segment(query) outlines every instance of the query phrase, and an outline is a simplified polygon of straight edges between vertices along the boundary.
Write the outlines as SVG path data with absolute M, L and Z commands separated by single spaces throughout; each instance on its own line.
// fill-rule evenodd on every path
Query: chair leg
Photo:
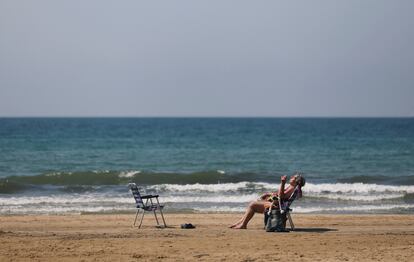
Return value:
M 157 202 L 157 205 L 158 207 L 163 221 L 164 227 L 167 227 L 163 214 L 162 209 L 159 203 L 158 197 L 156 198 Z
M 153 213 L 156 220 L 157 226 L 159 226 L 159 222 L 156 214 L 156 209 L 153 209 Z M 151 207 L 155 206 L 154 205 L 152 199 L 153 198 L 148 199 L 150 200 Z
M 290 227 L 291 225 L 291 230 L 294 231 L 295 229 L 295 227 L 293 221 L 291 217 L 290 212 L 288 212 L 287 215 L 289 221 Z
M 160 209 L 160 213 L 163 221 L 164 227 L 167 227 L 163 214 L 161 207 Z
M 142 224 L 145 213 L 145 209 L 142 213 L 142 214 L 139 226 L 138 228 L 140 228 Z
M 136 214 L 135 219 L 133 225 L 133 227 L 135 227 L 137 218 L 139 213 L 139 209 L 138 208 Z
M 157 226 L 159 226 L 159 222 L 156 214 L 156 210 L 154 208 L 153 212 L 156 220 Z

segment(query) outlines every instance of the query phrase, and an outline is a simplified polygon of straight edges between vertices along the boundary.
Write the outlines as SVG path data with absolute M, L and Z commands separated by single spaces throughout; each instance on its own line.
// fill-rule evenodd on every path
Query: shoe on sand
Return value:
M 181 224 L 181 228 L 184 229 L 192 229 L 196 227 L 190 223 L 184 223 L 186 224 Z

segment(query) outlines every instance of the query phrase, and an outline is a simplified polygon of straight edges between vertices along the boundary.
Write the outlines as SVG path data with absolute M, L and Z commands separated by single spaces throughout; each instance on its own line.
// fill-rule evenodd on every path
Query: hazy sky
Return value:
M 0 116 L 414 116 L 414 0 L 273 1 L 194 1 L 112 1 L 0 0 Z

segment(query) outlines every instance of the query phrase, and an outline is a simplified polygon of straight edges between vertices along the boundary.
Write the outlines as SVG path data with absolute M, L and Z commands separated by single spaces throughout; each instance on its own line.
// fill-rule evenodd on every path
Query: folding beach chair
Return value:
M 286 215 L 287 220 L 288 220 L 292 231 L 296 230 L 290 213 L 292 210 L 290 207 L 290 206 L 298 196 L 299 192 L 299 187 L 297 186 L 289 198 L 290 199 L 284 200 L 286 201 L 281 201 L 280 198 L 277 199 L 279 208 L 282 215 L 284 212 Z M 264 221 L 265 227 L 269 216 L 268 212 L 265 212 Z
M 140 222 L 138 227 L 140 228 L 146 211 L 153 212 L 156 220 L 157 226 L 157 227 L 161 227 L 157 216 L 156 211 L 157 210 L 160 212 L 164 226 L 165 227 L 167 227 L 162 211 L 162 210 L 164 206 L 160 204 L 158 199 L 159 195 L 141 195 L 139 192 L 137 185 L 134 183 L 128 183 L 129 189 L 130 189 L 135 200 L 137 210 L 133 226 L 135 226 L 138 215 L 141 209 L 142 213 Z M 155 199 L 156 203 L 153 202 L 153 199 Z

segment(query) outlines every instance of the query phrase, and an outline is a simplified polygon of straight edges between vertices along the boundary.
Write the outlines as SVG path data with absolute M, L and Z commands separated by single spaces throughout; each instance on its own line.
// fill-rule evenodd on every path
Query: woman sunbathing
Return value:
M 299 189 L 299 197 L 301 197 L 301 189 L 305 184 L 305 180 L 303 176 L 297 173 L 290 178 L 288 187 L 285 188 L 286 181 L 288 176 L 281 176 L 281 183 L 278 191 L 276 192 L 263 194 L 259 199 L 250 203 L 243 217 L 239 221 L 234 224 L 230 226 L 230 228 L 239 229 L 246 229 L 249 222 L 255 213 L 264 213 L 266 209 L 271 207 L 273 205 L 278 205 L 278 201 L 275 201 L 275 197 L 279 197 L 282 201 L 288 199 L 292 195 L 297 185 Z

